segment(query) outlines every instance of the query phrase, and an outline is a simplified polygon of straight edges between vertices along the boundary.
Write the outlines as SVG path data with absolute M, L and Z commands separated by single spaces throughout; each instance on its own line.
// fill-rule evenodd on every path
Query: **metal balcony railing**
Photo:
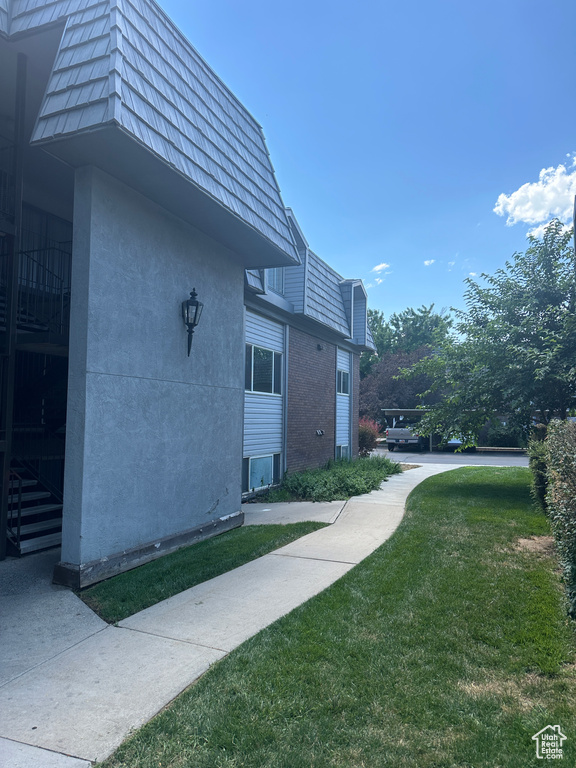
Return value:
M 70 287 L 63 275 L 69 276 L 71 256 L 69 252 L 53 247 L 19 253 L 18 270 L 18 297 L 17 324 L 18 330 L 34 332 L 49 332 L 60 335 L 67 335 L 69 326 L 69 315 Z M 6 328 L 6 261 L 8 254 L 3 254 L 0 248 L 0 328 Z
M 69 273 L 70 254 L 58 248 L 45 248 L 21 253 L 19 259 L 19 295 L 18 306 L 23 318 L 34 319 L 47 330 L 59 334 L 66 334 L 69 326 L 69 310 L 70 288 L 62 276 Z

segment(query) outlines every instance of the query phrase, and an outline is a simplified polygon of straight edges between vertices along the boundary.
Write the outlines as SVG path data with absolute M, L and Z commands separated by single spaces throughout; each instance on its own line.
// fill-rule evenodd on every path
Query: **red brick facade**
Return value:
M 287 431 L 287 470 L 291 472 L 323 465 L 335 456 L 336 416 L 336 371 L 337 349 L 335 345 L 291 327 L 289 333 L 287 406 L 288 410 Z M 351 373 L 353 404 L 353 413 L 358 414 L 359 402 L 359 355 L 353 355 L 353 368 Z M 352 457 L 358 456 L 358 418 L 353 418 L 351 426 Z M 322 430 L 324 434 L 318 435 L 316 430 Z
M 321 339 L 302 332 L 291 327 L 289 334 L 288 369 L 288 393 L 287 402 L 288 414 L 287 437 L 287 470 L 291 472 L 324 465 L 329 459 L 334 458 L 336 418 L 335 414 L 336 392 L 336 346 Z M 322 430 L 324 434 L 319 436 L 316 430 Z

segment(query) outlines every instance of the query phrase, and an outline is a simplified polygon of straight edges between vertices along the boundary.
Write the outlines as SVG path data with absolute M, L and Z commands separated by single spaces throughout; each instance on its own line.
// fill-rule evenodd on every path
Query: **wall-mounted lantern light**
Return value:
M 190 294 L 190 298 L 182 302 L 182 313 L 184 324 L 186 325 L 188 333 L 188 356 L 190 356 L 192 341 L 194 330 L 199 323 L 204 304 L 197 300 L 197 294 L 194 288 Z

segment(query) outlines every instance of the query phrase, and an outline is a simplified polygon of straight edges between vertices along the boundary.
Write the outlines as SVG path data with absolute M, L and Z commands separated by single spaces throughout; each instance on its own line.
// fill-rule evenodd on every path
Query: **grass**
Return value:
M 153 720 L 125 742 L 105 763 L 106 768 L 361 768 L 525 768 L 540 765 L 531 736 L 549 724 L 559 724 L 565 735 L 563 766 L 576 761 L 574 631 L 566 616 L 556 559 L 542 545 L 549 534 L 547 519 L 531 503 L 527 469 L 466 468 L 432 477 L 411 493 L 405 518 L 393 537 L 362 563 L 321 594 L 265 629 L 216 665 Z
M 283 546 L 306 534 L 324 527 L 323 523 L 305 522 L 288 525 L 273 525 L 245 526 L 179 550 L 89 588 L 79 593 L 80 598 L 105 621 L 114 623 L 169 597 L 233 569 Z
M 379 488 L 382 482 L 392 475 L 402 472 L 399 464 L 385 457 L 366 457 L 352 461 L 346 460 L 330 461 L 325 467 L 286 475 L 279 488 L 258 496 L 256 500 L 268 503 L 288 501 L 327 501 L 347 499 L 353 496 L 370 492 Z

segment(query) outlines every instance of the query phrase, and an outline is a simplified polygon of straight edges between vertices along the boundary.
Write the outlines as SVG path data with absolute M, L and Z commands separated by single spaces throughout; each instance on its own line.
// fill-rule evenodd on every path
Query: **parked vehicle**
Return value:
M 406 424 L 405 426 L 397 426 L 386 429 L 386 438 L 388 450 L 393 452 L 396 447 L 406 447 L 410 446 L 414 447 L 419 451 L 426 450 L 429 444 L 429 438 L 419 435 L 417 429 L 417 425 Z

